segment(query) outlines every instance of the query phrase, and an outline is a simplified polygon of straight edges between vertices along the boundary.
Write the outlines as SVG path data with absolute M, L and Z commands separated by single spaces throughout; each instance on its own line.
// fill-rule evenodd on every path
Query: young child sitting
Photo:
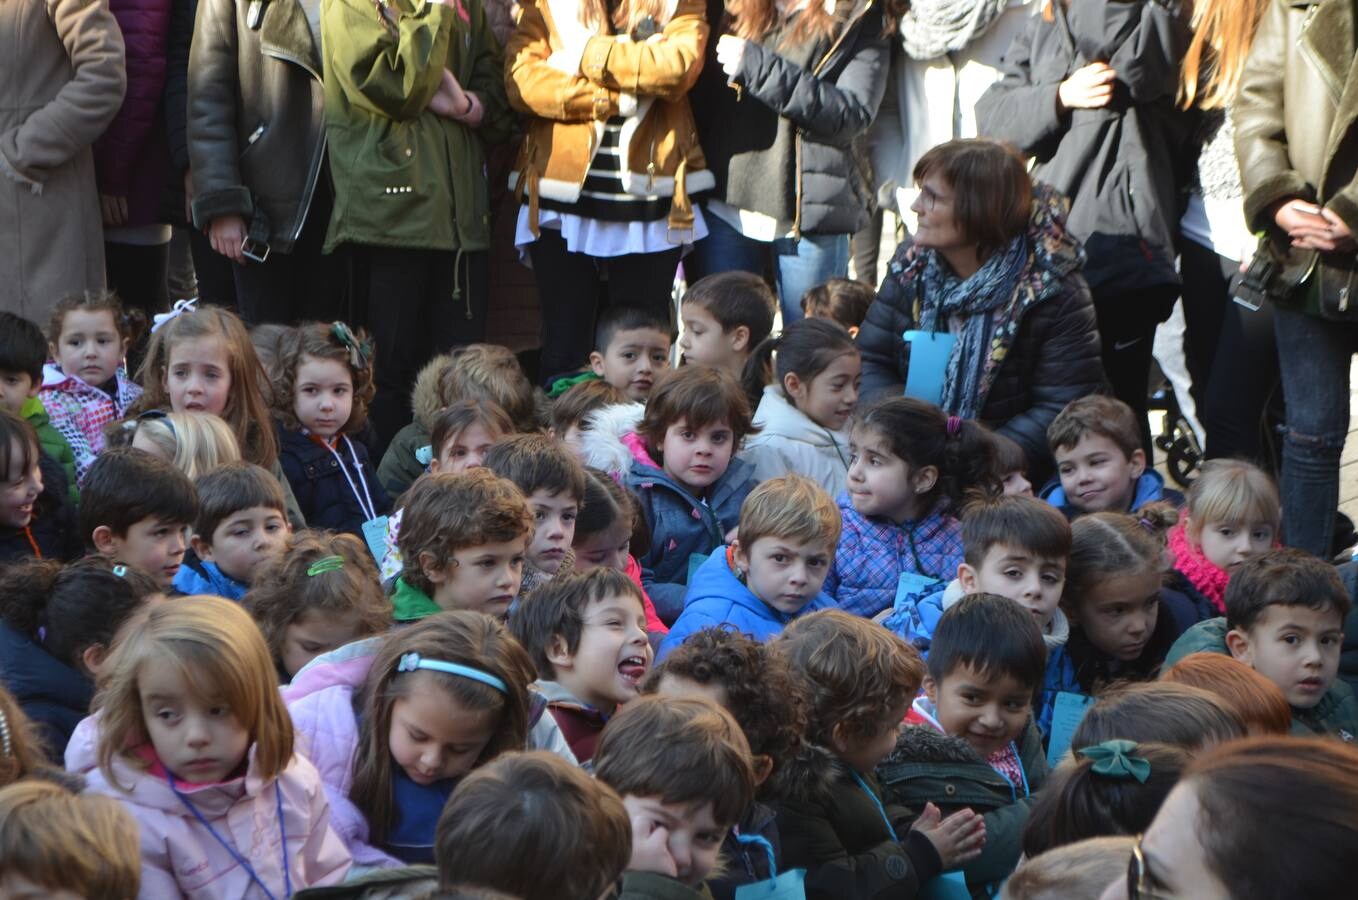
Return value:
M 1240 718 L 1250 736 L 1285 735 L 1291 732 L 1292 715 L 1286 696 L 1274 682 L 1248 665 L 1228 655 L 1204 651 L 1189 654 L 1163 670 L 1158 683 L 1192 686 L 1211 692 Z
M 603 380 L 590 380 L 574 385 L 554 398 L 551 405 L 549 434 L 564 445 L 583 462 L 584 456 L 582 441 L 583 434 L 589 427 L 589 418 L 596 410 L 627 403 L 628 399 L 624 393 Z
M 1054 849 L 1038 857 L 1026 859 L 1006 882 L 999 900 L 1094 900 L 1102 897 L 1106 887 L 1125 879 L 1136 839 L 1130 836 L 1089 838 Z
M 54 307 L 48 333 L 51 362 L 45 367 L 39 396 L 52 424 L 66 439 L 74 454 L 77 479 L 82 483 L 86 472 L 105 445 L 104 426 L 126 416 L 129 408 L 142 396 L 142 387 L 130 379 L 123 363 L 128 346 L 136 336 L 117 296 L 103 291 L 67 296 Z
M 169 463 L 138 450 L 124 448 L 105 451 L 87 471 L 79 515 L 80 533 L 98 554 L 141 570 L 156 579 L 166 589 L 172 588 L 185 554 L 187 533 L 196 519 L 198 506 L 195 488 L 185 475 Z
M 741 814 L 736 828 L 727 833 L 721 850 L 726 864 L 723 873 L 708 879 L 706 885 L 715 900 L 733 900 L 738 887 L 771 879 L 780 870 L 781 848 L 774 807 L 779 795 L 783 773 L 799 751 L 806 725 L 806 699 L 795 681 L 785 658 L 767 645 L 725 628 L 709 628 L 692 635 L 684 644 L 673 651 L 648 679 L 643 691 L 666 698 L 707 697 L 722 706 L 736 719 L 750 745 L 756 786 L 755 798 Z
M 616 480 L 603 472 L 593 468 L 585 470 L 585 490 L 581 509 L 576 522 L 573 545 L 574 572 L 583 573 L 599 567 L 607 567 L 623 573 L 641 590 L 649 632 L 653 645 L 657 645 L 669 629 L 659 618 L 642 585 L 642 572 L 639 564 L 630 551 L 638 518 L 636 497 Z
M 1001 481 L 1003 494 L 1017 494 L 1030 497 L 1034 496 L 1032 485 L 1027 476 L 1028 466 L 1025 453 L 1018 443 L 1006 435 L 990 430 L 989 439 L 995 450 L 995 470 Z
M 911 828 L 909 811 L 885 806 L 873 771 L 895 746 L 900 726 L 924 677 L 924 666 L 917 651 L 881 626 L 838 610 L 825 610 L 794 621 L 771 646 L 790 663 L 809 700 L 807 743 L 784 775 L 785 793 L 777 815 L 785 867 L 807 869 L 805 885 L 808 900 L 913 898 L 937 874 L 978 856 L 985 842 L 985 824 L 980 815 L 965 809 L 942 820 L 936 807 L 927 804 Z
M 1043 488 L 1040 496 L 1070 518 L 1092 512 L 1130 513 L 1151 502 L 1167 500 L 1178 506 L 1183 505 L 1183 496 L 1176 491 L 1166 488 L 1162 477 L 1148 466 L 1141 440 L 1140 427 L 1131 408 L 1121 401 L 1106 395 L 1089 395 L 1070 402 L 1053 420 L 1047 431 L 1048 442 L 1057 466 L 1057 476 Z
M 1280 502 L 1277 487 L 1271 478 L 1254 464 L 1241 460 L 1216 459 L 1205 462 L 1187 492 L 1186 515 L 1168 534 L 1168 547 L 1174 558 L 1175 579 L 1173 586 L 1194 600 L 1203 619 L 1225 613 L 1224 597 L 1231 574 L 1242 563 L 1271 549 L 1277 541 L 1281 516 Z
M 224 464 L 240 460 L 242 456 L 234 432 L 221 417 L 207 412 L 166 412 L 157 409 L 144 412 L 136 418 L 120 423 L 118 434 L 120 444 L 144 451 L 169 462 L 193 480 Z
M 1161 680 L 1148 682 L 1131 682 L 1111 686 L 1086 710 L 1071 737 L 1071 747 L 1076 750 L 1117 738 L 1146 743 L 1172 744 L 1198 754 L 1219 744 L 1245 737 L 1247 733 L 1243 720 L 1218 696 L 1204 689 Z
M 397 540 L 403 567 L 392 598 L 396 622 L 414 621 L 442 610 L 473 609 L 503 619 L 519 591 L 526 551 L 533 532 L 533 515 L 522 493 L 513 483 L 479 467 L 460 475 L 429 474 L 417 481 L 405 499 L 402 522 Z
M 307 522 L 312 527 L 333 529 L 363 536 L 366 524 L 389 514 L 392 504 L 380 481 L 363 442 L 351 439 L 367 421 L 368 404 L 374 394 L 372 348 L 364 333 L 353 333 L 342 321 L 331 324 L 312 323 L 297 328 L 279 358 L 279 377 L 272 387 L 275 416 L 278 422 L 279 461 Z
M 69 442 L 51 423 L 50 418 L 38 395 L 41 387 L 48 346 L 43 334 L 36 324 L 12 312 L 0 311 L 0 408 L 28 422 L 36 431 L 42 451 L 60 465 L 65 475 L 70 503 L 77 503 L 79 498 L 74 454 Z
M 998 493 L 991 447 L 980 425 L 943 414 L 936 406 L 912 397 L 897 397 L 880 402 L 859 415 L 851 431 L 848 492 L 837 500 L 845 525 L 825 589 L 847 612 L 871 617 L 901 601 L 937 589 L 955 574 L 963 560 L 960 524 L 956 518 L 964 494 L 976 487 L 988 494 Z
M 1169 563 L 1163 533 L 1177 521 L 1177 512 L 1167 503 L 1157 503 L 1141 508 L 1139 518 L 1117 513 L 1094 513 L 1078 517 L 1072 524 L 1072 542 L 1061 606 L 1071 624 L 1067 644 L 1052 649 L 1037 718 L 1044 735 L 1049 734 L 1051 715 L 1059 692 L 1095 696 L 1114 681 L 1150 680 L 1177 638 L 1198 620 L 1190 600 L 1163 586 Z
M 435 852 L 440 888 L 447 893 L 455 887 L 490 888 L 521 900 L 551 900 L 601 897 L 618 881 L 632 856 L 631 820 L 623 801 L 611 787 L 549 752 L 508 753 L 469 774 L 455 789 L 438 822 Z
M 1049 648 L 1065 645 L 1070 625 L 1060 606 L 1071 542 L 1071 527 L 1064 517 L 1050 505 L 1029 496 L 1017 495 L 975 501 L 964 508 L 962 519 L 964 562 L 958 567 L 958 576 L 943 589 L 918 598 L 905 630 L 898 631 L 922 651 L 927 650 L 940 617 L 965 595 L 980 593 L 1000 595 L 1017 603 L 1033 615 Z
M 844 492 L 849 464 L 848 435 L 844 430 L 857 402 L 861 357 L 851 337 L 839 325 L 825 319 L 803 319 L 788 325 L 778 337 L 768 338 L 757 347 L 747 364 L 742 382 L 751 401 L 758 404 L 753 423 L 760 431 L 748 439 L 740 457 L 753 464 L 756 481 L 794 472 L 811 477 L 834 497 Z
M 484 458 L 484 465 L 490 471 L 516 485 L 527 499 L 533 516 L 533 534 L 527 549 L 519 593 L 520 599 L 562 571 L 573 571 L 574 563 L 571 548 L 577 520 L 585 491 L 585 472 L 575 456 L 564 446 L 541 434 L 515 435 L 491 447 Z
M 0 859 L 4 860 L 0 875 L 0 896 L 8 898 L 134 898 L 141 886 L 141 863 L 136 821 L 118 801 L 88 793 L 78 794 L 50 781 L 29 780 L 0 789 Z
M 762 642 L 776 635 L 789 621 L 816 610 L 834 607 L 834 601 L 821 591 L 840 533 L 840 517 L 833 500 L 819 485 L 801 475 L 791 475 L 762 482 L 749 495 L 742 506 L 737 539 L 713 552 L 691 577 L 682 612 L 663 641 L 657 655 L 660 660 L 681 645 L 689 636 L 708 627 L 727 625 Z
M 30 422 L 0 408 L 0 474 L 5 479 L 0 485 L 0 563 L 31 557 L 55 559 L 69 559 L 79 555 L 83 548 L 74 528 L 75 508 L 70 502 L 65 477 L 58 463 L 41 450 L 38 436 Z
M 1032 700 L 1045 671 L 1046 650 L 1034 617 L 1005 597 L 973 592 L 948 609 L 939 621 L 929 656 L 923 696 L 917 699 L 893 751 L 876 769 L 884 800 L 917 811 L 932 802 L 945 814 L 967 807 L 984 816 L 986 841 L 982 853 L 963 868 L 973 893 L 989 896 L 1019 862 L 1021 833 L 1033 798 L 1049 772 L 1040 735 L 1032 719 Z
M 622 893 L 642 893 L 641 884 L 655 885 L 645 896 L 702 897 L 699 886 L 715 871 L 723 841 L 753 799 L 755 783 L 750 748 L 740 728 L 731 715 L 709 698 L 670 699 L 646 696 L 630 704 L 605 727 L 595 758 L 595 776 L 620 795 L 632 822 L 632 856 Z M 688 893 L 664 886 L 667 877 L 690 889 Z
M 383 594 L 371 556 L 359 540 L 350 535 L 326 532 L 302 531 L 285 540 L 283 547 L 259 566 L 253 586 L 243 599 L 243 606 L 254 617 L 268 645 L 281 682 L 287 683 L 312 659 L 351 642 L 387 631 L 391 622 L 391 604 Z
M 761 277 L 744 271 L 729 271 L 706 276 L 689 287 L 682 299 L 680 309 L 683 332 L 679 344 L 684 364 L 709 365 L 726 370 L 736 378 L 740 378 L 753 349 L 772 333 L 777 302 L 773 291 Z
M 847 330 L 852 337 L 856 337 L 860 328 L 875 297 L 875 292 L 872 287 L 859 281 L 845 278 L 832 278 L 806 292 L 801 299 L 801 308 L 806 318 L 823 318 L 833 320 Z
M 192 554 L 186 554 L 174 581 L 174 588 L 182 594 L 209 594 L 239 601 L 255 581 L 255 572 L 261 564 L 285 545 L 290 531 L 283 492 L 277 480 L 267 471 L 253 464 L 238 461 L 226 464 L 200 477 L 195 484 L 199 505 L 191 540 Z
M 294 749 L 293 724 L 277 690 L 268 651 L 253 621 L 237 604 L 215 597 L 193 597 L 153 605 L 118 642 L 108 660 L 98 696 L 98 770 L 89 774 L 89 791 L 121 799 L 139 822 L 142 860 L 141 894 L 145 897 L 206 896 L 289 895 L 298 888 L 342 882 L 351 865 L 350 855 L 330 824 L 330 813 L 315 766 Z
M 638 496 L 651 537 L 650 547 L 639 557 L 646 589 L 662 620 L 672 624 L 682 610 L 689 572 L 699 563 L 693 558 L 708 555 L 728 542 L 729 533 L 736 526 L 742 502 L 753 488 L 752 466 L 734 456 L 752 428 L 748 403 L 736 379 L 723 370 L 705 366 L 684 366 L 667 374 L 654 388 L 638 430 L 652 463 L 633 461 L 624 483 Z
M 1333 566 L 1300 551 L 1284 548 L 1266 552 L 1241 564 L 1232 576 L 1225 595 L 1226 617 L 1209 619 L 1194 626 L 1175 643 L 1165 660 L 1168 666 L 1197 651 L 1228 652 L 1274 682 L 1285 694 L 1292 713 L 1294 734 L 1330 734 L 1351 742 L 1358 737 L 1358 702 L 1348 684 L 1336 678 L 1343 635 L 1343 623 L 1352 603 Z
M 538 673 L 537 690 L 547 699 L 548 707 L 578 761 L 584 764 L 593 758 L 600 733 L 617 708 L 635 698 L 654 657 L 647 636 L 646 621 L 639 590 L 625 575 L 610 568 L 597 567 L 586 574 L 555 578 L 521 602 L 509 623 L 514 635 L 527 651 Z
M 651 308 L 625 305 L 613 305 L 599 313 L 595 335 L 595 349 L 589 356 L 590 373 L 621 391 L 630 401 L 645 402 L 657 377 L 670 368 L 671 329 L 668 320 Z
M 298 734 L 298 745 L 319 769 L 337 832 L 358 866 L 384 866 L 433 862 L 436 823 L 460 778 L 504 752 L 524 749 L 529 727 L 531 661 L 500 623 L 483 613 L 461 610 L 433 615 L 412 626 L 394 630 L 379 640 L 362 642 L 313 662 L 282 692 Z

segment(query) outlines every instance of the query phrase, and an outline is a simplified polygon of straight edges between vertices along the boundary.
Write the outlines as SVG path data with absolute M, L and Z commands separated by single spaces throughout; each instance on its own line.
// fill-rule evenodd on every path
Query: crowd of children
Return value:
M 860 355 L 841 316 L 860 316 L 852 291 L 829 284 L 806 298 L 806 317 L 773 336 L 774 296 L 759 278 L 727 272 L 696 283 L 684 299 L 677 365 L 667 320 L 625 307 L 601 317 L 589 366 L 537 391 L 505 349 L 479 344 L 436 359 L 417 380 L 413 420 L 385 446 L 367 420 L 381 359 L 364 333 L 337 321 L 254 332 L 222 308 L 183 308 L 156 327 L 137 386 L 121 366 L 132 333 L 114 296 L 62 303 L 47 336 L 17 320 L 0 341 L 0 469 L 0 782 L 0 888 L 124 897 L 386 896 L 712 898 L 989 897 L 1238 896 L 1237 844 L 1270 854 L 1284 836 L 1249 819 L 1299 817 L 1295 833 L 1324 832 L 1295 856 L 1358 850 L 1352 775 L 1358 768 L 1358 709 L 1343 652 L 1356 574 L 1279 544 L 1284 524 L 1274 481 L 1248 462 L 1209 462 L 1183 498 L 1148 466 L 1136 417 L 1121 402 L 1096 394 L 1069 402 L 1047 431 L 1057 475 L 1033 495 L 1023 452 L 1008 438 L 911 395 L 859 402 Z M 1250 873 L 1258 897 L 1313 883 L 1309 897 L 1341 897 L 1347 886 L 1319 861 L 1302 878 L 1295 862 Z M 1269 781 L 1282 773 L 1332 815 L 1315 821 Z M 1231 838 L 1189 839 L 1208 818 Z

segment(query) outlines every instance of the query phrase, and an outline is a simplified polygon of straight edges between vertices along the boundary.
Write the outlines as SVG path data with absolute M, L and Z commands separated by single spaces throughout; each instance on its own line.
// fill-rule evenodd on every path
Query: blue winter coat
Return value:
M 346 532 L 362 537 L 362 524 L 367 518 L 333 453 L 303 433 L 279 428 L 279 461 L 309 527 Z M 361 492 L 362 486 L 353 462 L 356 455 L 377 516 L 388 515 L 391 510 L 391 501 L 371 462 L 365 445 L 358 439 L 347 441 L 340 439 L 335 451 L 344 458 L 349 477 Z
M 1127 512 L 1133 512 L 1148 503 L 1164 500 L 1170 502 L 1181 509 L 1185 503 L 1184 495 L 1176 490 L 1165 486 L 1163 477 L 1156 472 L 1148 469 L 1138 479 L 1131 504 Z M 1040 497 L 1057 508 L 1068 518 L 1073 519 L 1084 512 L 1073 507 L 1069 502 L 1058 478 L 1054 478 L 1041 490 Z
M 215 563 L 203 561 L 187 555 L 174 579 L 173 586 L 175 590 L 185 595 L 210 595 L 236 601 L 241 600 L 248 591 L 249 586 L 232 578 L 221 571 Z
M 91 679 L 48 653 L 25 634 L 0 621 L 0 681 L 14 696 L 20 707 L 38 729 L 49 758 L 60 766 L 69 739 L 77 724 L 88 715 L 95 688 Z
M 727 561 L 727 548 L 723 546 L 712 553 L 695 573 L 688 589 L 684 609 L 661 644 L 657 656 L 657 663 L 694 633 L 710 627 L 724 625 L 762 642 L 778 634 L 793 618 L 822 609 L 833 608 L 836 604 L 827 594 L 818 594 L 796 613 L 786 615 L 758 599 L 733 573 Z
M 868 618 L 894 605 L 901 573 L 916 572 L 947 584 L 954 578 L 963 559 L 960 522 L 948 513 L 946 501 L 941 501 L 922 519 L 900 525 L 883 518 L 868 518 L 857 512 L 846 493 L 837 500 L 844 528 L 823 590 L 836 599 L 839 608 Z
M 713 485 L 704 503 L 660 469 L 635 461 L 626 475 L 626 484 L 637 496 L 651 536 L 651 545 L 637 558 L 642 570 L 643 586 L 661 618 L 667 625 L 674 623 L 684 608 L 689 559 L 694 554 L 709 554 L 725 544 L 725 534 L 738 525 L 741 506 L 754 486 L 752 465 L 733 457 L 726 471 Z

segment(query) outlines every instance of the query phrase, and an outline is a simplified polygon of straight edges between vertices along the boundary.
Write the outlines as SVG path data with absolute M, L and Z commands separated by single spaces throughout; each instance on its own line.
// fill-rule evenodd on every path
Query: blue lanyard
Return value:
M 187 797 L 175 787 L 173 775 L 167 770 L 166 774 L 168 786 L 184 805 L 261 889 L 270 900 L 278 900 L 263 882 L 249 863 L 206 819 Z M 285 826 L 282 807 L 281 788 L 275 778 L 276 806 L 279 824 L 282 849 L 283 874 L 285 886 L 284 898 L 292 897 Z
M 862 778 L 856 771 L 851 771 L 851 774 L 862 790 L 869 798 L 876 807 L 890 835 L 892 841 L 899 842 L 899 839 L 889 819 L 881 802 L 876 795 Z
M 769 841 L 760 835 L 741 835 L 738 830 L 732 830 L 738 844 L 757 846 L 762 848 L 767 855 L 770 880 L 776 880 L 778 875 L 774 849 Z

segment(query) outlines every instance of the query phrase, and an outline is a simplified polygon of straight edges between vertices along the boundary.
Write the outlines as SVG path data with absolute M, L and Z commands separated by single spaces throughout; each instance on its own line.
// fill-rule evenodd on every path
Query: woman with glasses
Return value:
M 1331 739 L 1259 738 L 1225 744 L 1196 761 L 1168 797 L 1147 832 L 1135 845 L 1126 878 L 1114 882 L 1105 892 L 1102 900 L 1268 900 L 1285 897 L 1312 900 L 1345 900 L 1354 896 L 1354 861 L 1358 856 L 1358 748 Z
M 1031 182 L 1022 159 L 1010 147 L 987 139 L 955 140 L 933 148 L 918 161 L 913 174 L 920 191 L 912 208 L 919 220 L 912 242 L 899 246 L 858 337 L 863 359 L 862 397 L 908 392 L 939 404 L 949 414 L 979 420 L 1020 444 L 1026 454 L 1029 480 L 1044 479 L 1052 470 L 1045 429 L 1067 402 L 1100 389 L 1104 379 L 1093 307 L 1082 273 L 1083 249 L 1065 232 L 1066 201 L 1048 187 Z

